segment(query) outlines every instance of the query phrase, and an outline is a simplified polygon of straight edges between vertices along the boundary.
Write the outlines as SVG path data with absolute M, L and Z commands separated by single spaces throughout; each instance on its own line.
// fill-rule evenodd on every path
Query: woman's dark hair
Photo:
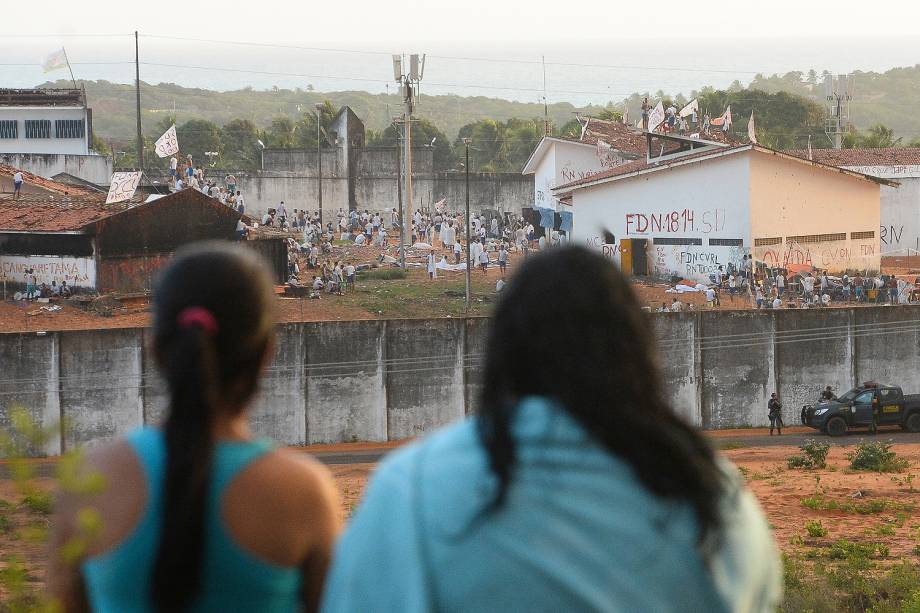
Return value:
M 501 507 L 512 480 L 517 454 L 511 430 L 518 401 L 529 394 L 555 400 L 607 451 L 631 466 L 640 482 L 655 495 L 691 505 L 698 519 L 700 547 L 706 546 L 720 524 L 718 508 L 723 485 L 714 452 L 704 438 L 673 412 L 665 401 L 654 353 L 653 334 L 626 279 L 608 260 L 581 247 L 564 247 L 526 260 L 503 291 L 491 322 L 478 424 L 479 435 L 499 485 L 493 507 Z
M 264 264 L 257 254 L 237 244 L 208 242 L 182 250 L 160 278 L 154 293 L 154 352 L 170 392 L 169 412 L 164 427 L 167 451 L 162 528 L 152 579 L 152 600 L 160 611 L 175 611 L 189 606 L 200 587 L 204 560 L 205 520 L 213 450 L 212 425 L 218 411 L 240 412 L 256 390 L 260 367 L 272 340 L 274 326 L 272 285 Z

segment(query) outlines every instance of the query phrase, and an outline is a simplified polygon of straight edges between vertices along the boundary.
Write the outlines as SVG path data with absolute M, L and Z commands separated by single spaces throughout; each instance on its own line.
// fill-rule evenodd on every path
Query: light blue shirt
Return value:
M 466 611 L 507 613 L 513 611 L 643 611 L 668 612 L 773 611 L 782 594 L 778 553 L 764 518 L 753 496 L 741 487 L 738 472 L 725 463 L 729 486 L 722 506 L 725 524 L 720 547 L 705 564 L 698 550 L 695 514 L 689 506 L 655 497 L 639 482 L 628 465 L 607 453 L 566 413 L 545 400 L 530 397 L 521 403 L 513 430 L 519 459 L 504 506 L 494 513 L 486 510 L 497 486 L 472 418 L 391 455 L 377 470 L 363 502 L 339 544 L 324 594 L 324 613 L 371 611 L 379 612 Z

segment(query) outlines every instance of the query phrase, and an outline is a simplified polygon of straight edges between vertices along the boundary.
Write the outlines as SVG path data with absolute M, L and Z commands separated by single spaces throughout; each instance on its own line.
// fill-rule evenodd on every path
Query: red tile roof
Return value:
M 86 187 L 67 184 L 47 179 L 26 171 L 4 164 L 0 164 L 0 176 L 12 177 L 18 171 L 22 173 L 25 185 L 33 185 L 58 194 L 81 195 L 97 195 L 98 191 Z
M 208 205 L 226 208 L 226 206 L 194 189 L 186 189 L 145 204 L 145 195 L 138 194 L 130 201 L 111 204 L 105 204 L 105 194 L 96 194 L 89 196 L 52 196 L 33 194 L 25 194 L 20 198 L 14 200 L 11 195 L 0 199 L 0 232 L 79 232 L 102 220 L 137 207 L 155 205 L 173 197 Z
M 589 144 L 596 144 L 598 140 L 602 140 L 616 149 L 623 152 L 642 156 L 646 156 L 646 144 L 644 135 L 641 131 L 637 131 L 620 122 L 602 120 L 586 117 L 580 120 L 587 123 L 580 141 Z
M 756 150 L 781 156 L 796 157 L 789 152 L 782 152 L 758 145 L 746 144 L 736 144 L 732 146 L 716 148 L 708 148 L 704 150 L 673 157 L 666 160 L 648 162 L 644 159 L 634 161 L 612 169 L 556 187 L 554 190 L 564 190 L 612 178 L 646 170 L 665 168 L 691 160 L 699 158 L 716 157 L 729 153 L 750 148 Z M 832 165 L 816 160 L 810 162 L 805 158 L 798 158 L 804 160 L 804 163 L 810 163 L 866 180 L 887 185 L 897 186 L 897 183 L 857 172 L 840 169 Z
M 835 166 L 883 166 L 906 165 L 920 165 L 920 148 L 896 148 L 886 148 L 824 149 L 812 149 L 812 156 L 813 161 Z M 799 150 L 787 150 L 783 153 L 803 158 L 808 158 L 807 150 L 797 149 Z

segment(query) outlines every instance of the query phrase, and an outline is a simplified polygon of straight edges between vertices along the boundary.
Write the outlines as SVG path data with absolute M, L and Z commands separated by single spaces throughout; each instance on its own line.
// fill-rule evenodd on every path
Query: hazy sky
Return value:
M 583 0 L 567 3 L 556 0 L 469 0 L 446 2 L 415 0 L 388 2 L 380 0 L 350 0 L 346 2 L 275 0 L 253 2 L 200 0 L 172 5 L 124 0 L 86 0 L 80 3 L 57 0 L 35 0 L 19 7 L 15 31 L 19 34 L 56 34 L 119 33 L 139 30 L 143 33 L 220 38 L 230 37 L 245 41 L 356 44 L 371 41 L 409 41 L 546 40 L 648 38 L 701 35 L 706 37 L 865 36 L 920 34 L 920 2 L 903 0 L 887 3 L 884 11 L 854 0 L 773 0 L 747 3 L 748 10 L 737 10 L 745 3 L 668 1 L 618 3 L 607 0 Z M 176 9 L 168 16 L 166 6 Z

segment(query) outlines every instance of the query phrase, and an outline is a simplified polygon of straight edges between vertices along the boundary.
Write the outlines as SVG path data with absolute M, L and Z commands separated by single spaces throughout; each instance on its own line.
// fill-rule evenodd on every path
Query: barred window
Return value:
M 743 239 L 709 239 L 708 242 L 709 246 L 743 246 Z
M 654 238 L 654 245 L 702 245 L 702 239 L 698 238 Z
M 0 120 L 0 139 L 14 139 L 18 138 L 18 120 Z
M 786 242 L 789 243 L 793 242 L 798 243 L 816 243 L 838 241 L 846 240 L 846 233 L 835 233 L 833 234 L 803 235 L 797 236 L 790 236 L 786 237 Z
M 84 122 L 81 118 L 80 120 L 55 120 L 55 134 L 56 138 L 84 138 Z
M 782 243 L 782 237 L 771 237 L 767 238 L 754 238 L 754 247 L 763 246 L 767 246 L 778 245 Z
M 51 138 L 51 120 L 25 120 L 25 137 L 28 139 L 44 139 Z
M 851 239 L 872 239 L 876 236 L 874 231 L 864 231 L 862 232 L 853 232 L 849 235 Z

